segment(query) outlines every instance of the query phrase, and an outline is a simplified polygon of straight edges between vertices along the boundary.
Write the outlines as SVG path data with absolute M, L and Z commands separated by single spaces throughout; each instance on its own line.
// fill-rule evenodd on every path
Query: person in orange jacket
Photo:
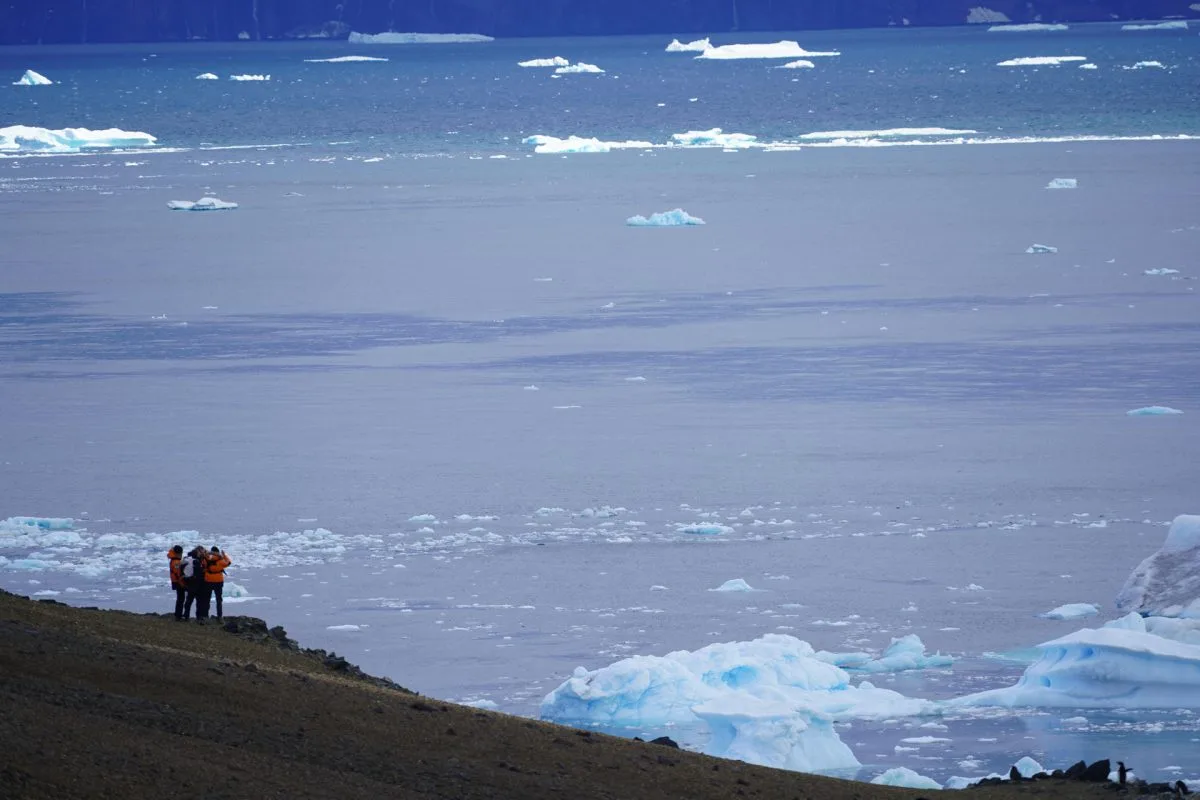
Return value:
M 223 589 L 225 569 L 231 565 L 231 559 L 216 546 L 213 546 L 207 555 L 205 567 L 205 579 L 208 598 L 205 603 L 205 617 L 212 597 L 216 597 L 216 619 L 221 622 L 223 614 Z
M 176 596 L 174 615 L 176 620 L 182 620 L 187 589 L 185 584 L 181 566 L 183 551 L 182 546 L 178 544 L 168 551 L 170 584 Z

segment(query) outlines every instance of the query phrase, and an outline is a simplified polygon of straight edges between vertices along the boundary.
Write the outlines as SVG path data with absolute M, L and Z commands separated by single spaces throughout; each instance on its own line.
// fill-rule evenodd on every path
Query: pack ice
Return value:
M 1016 24 L 994 25 L 988 28 L 989 32 L 1011 32 L 1015 33 L 1028 32 L 1044 32 L 1063 31 L 1068 30 L 1069 25 L 1063 24 L 1031 23 L 1026 23 L 1022 24 Z
M 1173 30 L 1189 30 L 1189 25 L 1187 20 L 1173 20 L 1153 23 L 1136 23 L 1126 24 L 1121 26 L 1121 31 L 1150 31 Z
M 147 133 L 117 129 L 92 130 L 83 128 L 50 129 L 20 125 L 0 128 L 0 152 L 28 152 L 75 153 L 89 149 L 150 147 L 155 145 L 157 138 Z
M 28 86 L 52 85 L 54 82 L 34 70 L 26 70 L 20 79 L 13 83 L 13 85 Z

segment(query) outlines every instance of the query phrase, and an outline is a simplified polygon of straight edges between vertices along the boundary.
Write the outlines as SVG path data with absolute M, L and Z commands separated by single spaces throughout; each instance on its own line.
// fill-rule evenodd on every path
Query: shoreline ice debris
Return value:
M 354 55 L 347 55 L 338 57 L 322 58 L 304 59 L 305 63 L 348 63 L 371 62 L 388 62 L 389 58 Z
M 626 225 L 634 227 L 668 227 L 691 226 L 701 226 L 706 224 L 704 220 L 689 214 L 680 207 L 669 211 L 653 213 L 648 217 L 637 215 L 630 217 L 626 220 Z
M 684 43 L 677 39 L 673 39 L 665 48 L 665 52 L 703 52 L 712 48 L 711 39 L 706 38 Z
M 701 52 L 696 58 L 708 60 L 771 59 L 826 57 L 841 56 L 840 51 L 807 51 L 794 40 L 782 40 L 774 43 L 734 44 L 712 47 Z
M 256 82 L 271 81 L 271 74 L 239 74 L 237 75 L 230 75 L 229 79 L 233 81 L 244 82 Z
M 1157 406 L 1148 406 L 1130 410 L 1126 412 L 1126 416 L 1158 416 L 1179 415 L 1185 412 L 1171 407 Z
M 550 58 L 541 58 L 518 62 L 518 66 L 526 68 L 561 67 L 569 66 L 570 62 L 564 58 L 559 56 L 555 56 Z
M 906 767 L 895 767 L 888 770 L 872 779 L 869 783 L 883 785 L 919 789 L 941 790 L 943 786 L 935 780 L 920 774 Z
M 78 153 L 84 150 L 153 147 L 156 143 L 156 137 L 140 131 L 126 131 L 114 128 L 99 130 L 79 128 L 49 129 L 31 126 L 18 125 L 0 128 L 0 152 Z
M 937 703 L 907 697 L 864 681 L 854 686 L 847 672 L 827 660 L 838 656 L 813 650 L 809 643 L 784 634 L 767 634 L 753 641 L 712 644 L 694 651 L 676 651 L 663 656 L 632 656 L 591 672 L 582 667 L 543 699 L 539 715 L 544 719 L 567 724 L 602 724 L 612 727 L 651 728 L 672 725 L 710 728 L 711 733 L 705 753 L 754 763 L 808 771 L 836 769 L 858 763 L 831 723 L 855 719 L 879 720 L 936 713 Z
M 1174 30 L 1189 30 L 1189 24 L 1187 20 L 1173 20 L 1151 23 L 1132 23 L 1121 25 L 1121 31 L 1151 31 Z
M 1047 184 L 1046 188 L 1055 190 L 1064 189 L 1077 189 L 1077 179 L 1073 178 L 1054 178 Z
M 229 202 L 221 200 L 215 197 L 207 196 L 197 201 L 169 201 L 167 205 L 171 210 L 196 211 L 209 211 L 230 210 L 238 208 L 238 204 L 234 202 Z
M 555 69 L 555 74 L 602 74 L 606 72 L 598 66 L 584 62 L 573 63 L 566 66 L 560 66 Z
M 1024 57 L 1015 58 L 997 63 L 997 66 L 1006 67 L 1031 66 L 1058 66 L 1064 63 L 1077 62 L 1086 62 L 1088 57 L 1071 55 L 1069 56 L 1046 56 Z
M 1025 250 L 1025 254 L 1053 254 L 1059 252 L 1057 247 L 1035 243 Z
M 18 86 L 38 86 L 51 85 L 55 83 L 43 75 L 31 69 L 27 69 L 20 78 L 11 85 Z
M 194 78 L 197 80 L 219 80 L 219 76 L 215 74 L 210 72 L 206 72 L 198 75 Z
M 1036 615 L 1044 619 L 1061 621 L 1078 619 L 1095 616 L 1100 612 L 1095 604 L 1081 603 L 1073 603 L 1059 606 L 1049 611 Z
M 988 32 L 1043 32 L 1064 31 L 1069 29 L 1069 25 L 1063 24 L 1031 23 L 1024 23 L 1022 24 L 1010 24 L 994 25 L 988 28 Z
M 495 41 L 494 37 L 480 34 L 438 33 L 417 33 L 383 32 L 375 34 L 368 34 L 357 32 L 350 32 L 348 39 L 349 44 L 393 44 L 397 45 L 412 44 L 441 44 L 464 43 L 478 43 Z
M 1180 515 L 1173 520 L 1164 543 L 1158 551 L 1144 560 L 1135 568 L 1118 594 L 1116 600 L 1116 608 L 1123 612 L 1132 611 L 1152 616 L 1200 619 L 1200 515 Z M 1180 413 L 1172 409 L 1166 413 Z

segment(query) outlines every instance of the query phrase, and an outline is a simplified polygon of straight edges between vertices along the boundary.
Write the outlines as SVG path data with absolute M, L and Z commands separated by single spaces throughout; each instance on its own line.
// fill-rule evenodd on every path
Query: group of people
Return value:
M 193 603 L 197 623 L 203 624 L 210 616 L 212 600 L 216 600 L 216 618 L 219 622 L 223 616 L 223 588 L 226 570 L 232 563 L 230 558 L 214 544 L 208 552 L 201 546 L 195 547 L 184 556 L 182 545 L 176 545 L 168 552 L 171 586 L 176 596 L 174 617 L 178 621 L 190 620 Z

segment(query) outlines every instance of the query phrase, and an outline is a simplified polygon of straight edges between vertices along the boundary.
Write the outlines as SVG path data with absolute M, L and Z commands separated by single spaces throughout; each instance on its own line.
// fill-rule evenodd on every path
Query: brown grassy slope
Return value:
M 230 635 L 214 625 L 202 627 L 159 617 L 41 603 L 0 592 L 0 797 L 53 799 L 102 797 L 311 798 L 620 798 L 771 798 L 913 798 L 923 793 L 764 768 L 444 703 L 331 670 L 320 657 Z M 970 798 L 1032 794 L 1062 798 L 1112 796 L 1111 791 L 1081 784 L 1041 783 L 969 791 Z

